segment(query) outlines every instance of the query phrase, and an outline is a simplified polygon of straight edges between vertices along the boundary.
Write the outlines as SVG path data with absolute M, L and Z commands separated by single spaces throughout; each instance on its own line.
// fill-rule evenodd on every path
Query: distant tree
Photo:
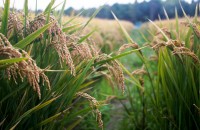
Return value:
M 149 12 L 150 10 L 150 17 L 148 17 L 152 20 L 153 20 L 157 19 L 158 13 L 159 12 L 160 12 L 162 5 L 160 0 L 151 0 L 149 3 L 150 8 Z
M 105 5 L 105 7 L 101 10 L 100 11 L 97 15 L 98 18 L 102 18 L 111 19 L 112 17 L 111 10 L 109 5 Z
M 75 11 L 72 7 L 70 7 L 63 12 L 67 15 L 71 15 L 72 12 Z
M 166 19 L 165 14 L 163 10 L 164 7 L 170 19 L 175 17 L 175 8 L 177 9 L 178 13 L 178 14 L 181 18 L 183 15 L 182 10 L 180 7 L 179 1 L 177 0 L 154 0 L 139 2 L 137 0 L 133 3 L 135 4 L 115 4 L 111 6 L 107 5 L 98 13 L 96 17 L 109 19 L 113 19 L 113 17 L 111 13 L 111 9 L 114 12 L 119 19 L 126 20 L 130 21 L 134 23 L 139 22 L 143 22 L 147 21 L 147 18 L 153 20 L 158 19 L 158 14 L 162 19 Z M 181 0 L 181 3 L 185 11 L 188 15 L 193 16 L 195 12 L 195 8 L 196 6 L 200 1 L 200 0 L 196 1 L 196 2 L 193 0 L 191 4 L 190 4 L 184 0 Z M 91 16 L 96 9 L 97 8 L 91 8 L 89 9 L 88 9 L 82 13 L 82 16 L 86 16 L 87 17 Z M 78 10 L 74 10 L 73 8 L 69 8 L 63 12 L 67 15 L 70 15 L 72 11 L 73 12 L 76 14 L 79 14 L 77 13 L 81 11 L 84 9 Z

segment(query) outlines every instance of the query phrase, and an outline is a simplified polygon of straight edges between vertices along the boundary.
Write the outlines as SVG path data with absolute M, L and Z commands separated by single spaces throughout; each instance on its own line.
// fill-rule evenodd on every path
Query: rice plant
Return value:
M 54 11 L 53 7 L 55 0 L 51 1 L 43 13 L 29 17 L 28 6 L 28 0 L 25 1 L 24 6 L 24 12 L 20 13 L 16 12 L 12 12 L 9 10 L 10 4 L 10 0 L 6 0 L 5 3 L 0 25 L 1 28 L 0 35 L 0 89 L 1 93 L 0 98 L 0 111 L 1 115 L 0 120 L 0 129 L 74 129 L 85 117 L 94 113 L 94 117 L 100 129 L 103 129 L 103 122 L 100 107 L 104 105 L 104 102 L 99 102 L 93 97 L 88 94 L 93 90 L 93 85 L 99 81 L 104 75 L 104 73 L 113 75 L 117 82 L 119 87 L 124 91 L 124 82 L 123 73 L 117 61 L 112 57 L 102 53 L 95 47 L 94 42 L 88 39 L 89 35 L 79 36 L 92 18 L 84 25 L 80 29 L 75 31 L 80 33 L 66 33 L 66 27 L 70 25 L 70 21 L 66 24 L 62 25 L 62 15 L 66 0 L 65 1 L 59 15 L 55 16 L 51 15 Z M 97 11 L 94 15 L 99 12 Z
M 198 17 L 198 7 L 194 18 L 188 18 L 184 11 L 185 19 L 179 19 L 177 14 L 175 19 L 172 24 L 167 25 L 161 21 L 157 22 L 150 21 L 151 26 L 144 26 L 142 31 L 146 34 L 139 32 L 141 39 L 132 39 L 123 24 L 118 20 L 116 16 L 112 13 L 119 26 L 109 31 L 103 28 L 98 28 L 95 23 L 102 27 L 100 20 L 96 19 L 94 23 L 90 23 L 102 7 L 95 11 L 93 15 L 83 23 L 72 23 L 80 14 L 71 18 L 66 18 L 62 16 L 66 2 L 65 0 L 60 11 L 55 11 L 54 0 L 52 0 L 46 8 L 41 14 L 37 14 L 37 5 L 35 14 L 29 13 L 28 8 L 28 0 L 25 0 L 24 7 L 24 12 L 16 12 L 10 9 L 10 0 L 5 0 L 0 19 L 0 89 L 1 93 L 0 98 L 0 129 L 104 129 L 106 123 L 104 121 L 105 115 L 110 117 L 109 113 L 102 113 L 103 110 L 107 111 L 112 108 L 107 109 L 109 101 L 113 99 L 119 99 L 124 109 L 124 117 L 120 124 L 116 124 L 119 129 L 164 129 L 169 130 L 177 129 L 181 130 L 194 129 L 200 129 L 200 84 L 199 73 L 200 59 L 199 43 L 200 33 Z M 121 95 L 107 95 L 98 91 L 95 87 L 98 86 L 102 87 L 103 91 L 107 91 L 106 87 L 109 86 L 107 82 L 119 88 Z M 110 46 L 108 50 L 118 50 L 113 52 L 108 52 L 105 46 L 108 42 Z M 118 49 L 118 41 L 125 43 Z M 102 30 L 102 32 L 94 32 L 97 28 Z M 122 63 L 116 60 L 123 57 Z M 94 33 L 97 38 L 90 38 Z M 106 95 L 107 99 L 103 99 L 102 95 Z M 120 28 L 122 35 L 117 31 Z M 102 41 L 103 45 L 96 44 Z M 126 24 L 131 29 L 132 25 Z M 111 45 L 114 41 L 117 45 Z M 108 54 L 101 53 L 102 50 Z M 166 23 L 170 23 L 169 18 Z M 98 97 L 99 101 L 94 97 Z
M 128 69 L 122 66 L 128 78 L 126 78 L 127 86 L 127 96 L 128 102 L 122 102 L 125 114 L 120 129 L 167 129 L 177 129 L 181 130 L 194 129 L 200 129 L 199 121 L 200 122 L 199 108 L 200 104 L 199 72 L 199 34 L 198 9 L 197 7 L 194 18 L 189 18 L 182 9 L 185 16 L 184 21 L 180 21 L 176 12 L 175 24 L 169 26 L 165 26 L 162 21 L 155 23 L 151 21 L 150 22 L 155 29 L 146 28 L 150 36 L 146 37 L 142 33 L 140 38 L 144 38 L 147 44 L 144 44 L 145 50 L 136 53 L 143 64 L 140 68 L 132 70 Z M 154 51 L 148 54 L 144 53 L 147 45 Z M 124 34 L 129 41 L 136 43 L 125 32 Z

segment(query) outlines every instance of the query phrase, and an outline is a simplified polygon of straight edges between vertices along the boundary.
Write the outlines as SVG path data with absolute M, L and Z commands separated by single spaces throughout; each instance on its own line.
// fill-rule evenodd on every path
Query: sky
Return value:
M 107 4 L 111 5 L 115 3 L 123 3 L 121 4 L 129 3 L 133 3 L 136 1 L 134 0 L 67 0 L 66 7 L 64 8 L 72 7 L 76 9 L 86 8 L 97 7 L 101 6 L 102 5 Z M 10 5 L 12 8 L 14 1 L 15 1 L 15 8 L 19 9 L 23 9 L 24 0 L 10 0 L 11 1 L 11 5 Z M 38 0 L 38 9 L 40 9 L 44 10 L 45 8 L 51 0 Z M 36 0 L 30 0 L 28 1 L 29 9 L 34 10 L 35 10 Z M 64 1 L 62 0 L 56 0 L 55 5 L 57 5 L 62 2 Z M 3 7 L 3 1 L 5 0 L 0 0 L 0 7 Z M 138 0 L 138 2 L 142 2 L 144 0 Z M 191 0 L 187 0 L 185 1 L 191 2 Z M 59 9 L 62 7 L 57 8 Z

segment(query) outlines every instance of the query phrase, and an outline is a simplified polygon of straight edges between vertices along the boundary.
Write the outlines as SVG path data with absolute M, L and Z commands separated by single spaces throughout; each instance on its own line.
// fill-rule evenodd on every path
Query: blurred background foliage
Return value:
M 111 13 L 111 9 L 114 12 L 119 19 L 124 20 L 130 21 L 136 25 L 142 23 L 140 22 L 145 22 L 149 21 L 147 19 L 155 20 L 158 19 L 158 16 L 163 19 L 165 18 L 165 14 L 163 10 L 164 7 L 167 12 L 170 19 L 175 17 L 175 11 L 174 9 L 176 6 L 179 17 L 183 17 L 183 12 L 182 14 L 181 8 L 179 4 L 179 0 L 151 0 L 140 2 L 139 2 L 136 0 L 134 4 L 117 4 L 117 3 L 111 6 L 107 5 L 105 5 L 105 6 L 97 15 L 98 18 L 109 19 L 114 19 Z M 191 1 L 193 2 L 189 3 L 184 0 L 181 0 L 182 5 L 185 10 L 186 14 L 189 16 L 193 16 L 195 12 L 195 8 L 196 6 L 199 2 L 199 0 L 193 0 Z M 63 12 L 67 15 L 71 15 L 72 13 L 77 14 L 83 10 L 85 9 L 76 10 L 71 7 L 67 9 Z M 97 9 L 95 8 L 89 8 L 91 9 L 86 9 L 86 11 L 81 15 L 88 17 Z

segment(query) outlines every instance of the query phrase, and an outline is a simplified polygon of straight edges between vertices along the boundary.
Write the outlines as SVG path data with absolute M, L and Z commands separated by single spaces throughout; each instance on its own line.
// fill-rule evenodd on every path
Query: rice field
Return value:
M 90 33 L 91 32 L 93 32 L 92 36 L 91 34 L 91 39 L 93 39 L 96 43 L 99 48 L 103 48 L 101 50 L 107 53 L 108 53 L 115 50 L 125 43 L 124 38 L 121 32 L 117 22 L 116 20 L 113 20 L 94 18 L 86 27 L 83 32 L 83 35 L 86 35 Z M 79 28 L 82 24 L 86 23 L 89 19 L 89 18 L 80 17 L 76 17 L 71 23 L 68 27 L 74 26 L 77 28 Z M 125 21 L 120 21 L 120 22 L 125 29 L 126 29 L 130 34 L 134 27 L 134 26 L 131 22 Z M 64 16 L 62 20 L 65 21 L 67 21 L 73 18 L 73 16 L 70 17 Z
M 34 14 L 28 11 L 28 5 L 26 0 L 24 4 L 24 12 L 21 13 L 10 10 L 10 0 L 5 0 L 4 6 L 0 18 L 0 116 L 0 129 L 41 129 L 94 130 L 103 129 L 108 130 L 112 129 L 121 130 L 140 130 L 149 129 L 155 130 L 159 129 L 168 130 L 185 130 L 192 129 L 196 130 L 200 129 L 200 68 L 200 57 L 199 44 L 200 32 L 199 27 L 198 8 L 194 17 L 189 18 L 185 13 L 185 18 L 179 18 L 176 14 L 176 18 L 172 20 L 163 20 L 146 23 L 139 29 L 135 30 L 132 23 L 125 21 L 120 21 L 113 12 L 114 20 L 104 20 L 93 18 L 99 9 L 89 18 L 83 18 L 78 16 L 68 17 L 63 15 L 63 10 L 65 6 L 65 1 L 62 8 L 59 12 L 53 10 L 54 0 L 51 1 L 42 14 Z

